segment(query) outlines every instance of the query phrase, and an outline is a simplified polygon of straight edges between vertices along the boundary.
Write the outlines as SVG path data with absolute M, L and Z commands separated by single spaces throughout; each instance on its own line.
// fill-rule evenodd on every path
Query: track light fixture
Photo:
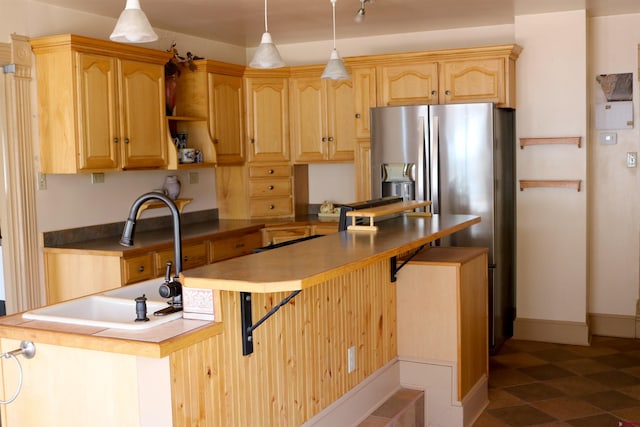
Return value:
M 366 13 L 365 6 L 367 2 L 372 1 L 370 0 L 360 0 L 360 7 L 356 13 L 354 19 L 356 23 L 360 23 L 364 20 L 365 14 Z

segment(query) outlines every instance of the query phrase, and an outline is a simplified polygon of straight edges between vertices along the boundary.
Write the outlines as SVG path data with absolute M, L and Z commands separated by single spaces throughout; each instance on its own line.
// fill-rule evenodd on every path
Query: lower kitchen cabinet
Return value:
M 435 369 L 435 365 L 446 364 L 454 368 L 449 390 L 442 391 L 445 396 L 456 397 L 459 402 L 479 383 L 488 381 L 488 258 L 486 248 L 450 247 L 433 247 L 418 254 L 398 272 L 397 289 L 397 308 L 398 354 L 401 359 L 413 360 L 413 365 L 430 366 L 425 369 Z
M 150 279 L 165 277 L 167 261 L 174 262 L 173 243 L 168 243 L 166 247 L 137 251 L 133 256 L 121 251 L 44 248 L 44 257 L 46 293 L 47 305 L 108 290 Z M 209 235 L 199 241 L 191 242 L 183 245 L 182 271 L 226 259 L 251 253 L 253 249 L 262 246 L 262 236 L 260 231 L 253 228 L 248 233 L 245 229 L 227 235 L 223 238 Z M 175 274 L 175 266 L 172 266 L 172 275 Z

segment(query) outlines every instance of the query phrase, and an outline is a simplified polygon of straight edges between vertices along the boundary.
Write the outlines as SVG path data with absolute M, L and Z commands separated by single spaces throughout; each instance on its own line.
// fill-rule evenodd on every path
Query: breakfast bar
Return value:
M 215 296 L 215 322 L 181 319 L 144 331 L 99 330 L 43 321 L 26 321 L 19 313 L 0 320 L 1 352 L 11 351 L 22 340 L 34 341 L 37 351 L 35 358 L 22 361 L 23 387 L 17 399 L 2 411 L 2 426 L 34 425 L 221 426 L 281 426 L 320 425 L 324 416 L 342 405 L 350 405 L 343 425 L 352 425 L 384 398 L 386 392 L 371 390 L 370 383 L 379 378 L 394 378 L 398 352 L 396 283 L 391 283 L 391 258 L 413 253 L 440 238 L 479 223 L 480 217 L 468 215 L 435 215 L 431 217 L 395 217 L 382 222 L 377 232 L 345 231 L 288 246 L 188 270 L 181 276 L 184 288 L 211 290 Z M 251 317 L 258 320 L 293 293 L 298 293 L 256 329 L 252 336 L 253 353 L 244 356 L 242 349 L 241 295 L 251 294 Z M 10 398 L 16 386 L 15 368 L 10 360 L 3 360 L 2 399 Z M 55 396 L 54 402 L 42 402 L 45 395 Z

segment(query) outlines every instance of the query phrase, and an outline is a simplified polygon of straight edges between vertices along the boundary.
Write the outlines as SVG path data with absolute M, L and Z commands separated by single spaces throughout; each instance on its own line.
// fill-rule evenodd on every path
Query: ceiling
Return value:
M 365 37 L 383 34 L 400 33 L 493 25 L 513 24 L 514 15 L 569 10 L 586 7 L 591 16 L 611 15 L 625 13 L 640 13 L 640 0 L 367 0 L 365 20 L 357 24 L 353 18 L 360 5 L 360 0 L 336 0 L 337 38 Z M 154 28 L 172 31 L 247 47 L 256 47 L 264 28 L 264 0 L 140 0 L 140 5 Z M 285 44 L 332 39 L 332 10 L 330 0 L 271 0 L 268 4 L 268 17 L 269 29 L 276 44 Z M 36 0 L 43 3 L 109 17 L 118 18 L 127 0 Z

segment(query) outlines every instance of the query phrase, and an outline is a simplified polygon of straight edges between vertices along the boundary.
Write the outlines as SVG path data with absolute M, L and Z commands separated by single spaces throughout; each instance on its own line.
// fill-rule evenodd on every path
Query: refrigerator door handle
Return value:
M 417 182 L 415 198 L 417 200 L 429 200 L 429 189 L 425 187 L 425 162 L 421 159 L 425 159 L 425 147 L 428 142 L 426 139 L 426 121 L 424 116 L 419 116 L 420 134 L 420 140 L 418 146 L 418 150 L 417 173 L 416 182 Z
M 439 146 L 439 118 L 436 114 L 431 117 L 430 138 L 430 144 L 429 167 L 430 173 L 429 175 L 430 199 L 432 203 L 432 213 L 436 214 L 440 212 L 439 205 Z

